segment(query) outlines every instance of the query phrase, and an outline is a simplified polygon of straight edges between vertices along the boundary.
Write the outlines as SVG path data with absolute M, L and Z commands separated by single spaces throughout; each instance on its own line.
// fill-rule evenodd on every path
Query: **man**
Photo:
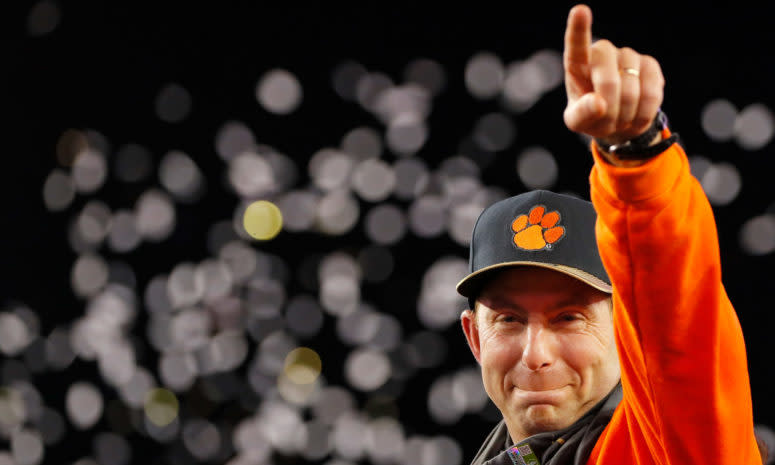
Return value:
M 485 390 L 504 416 L 475 457 L 474 464 L 732 464 L 762 464 L 755 438 L 744 342 L 738 320 L 721 284 L 718 243 L 712 211 L 661 111 L 664 81 L 658 61 L 627 48 L 617 48 L 605 39 L 591 43 L 591 10 L 581 4 L 570 11 L 565 38 L 564 64 L 568 104 L 563 117 L 570 130 L 589 136 L 595 164 L 590 177 L 592 203 L 545 191 L 530 192 L 501 201 L 485 209 L 475 226 L 470 251 L 470 273 L 457 288 L 472 304 L 460 317 L 466 339 L 481 368 Z

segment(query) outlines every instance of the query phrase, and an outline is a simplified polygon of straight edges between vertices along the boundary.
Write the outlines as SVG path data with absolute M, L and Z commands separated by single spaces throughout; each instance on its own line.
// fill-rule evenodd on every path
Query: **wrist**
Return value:
M 604 158 L 611 163 L 620 166 L 637 166 L 652 158 L 665 150 L 677 140 L 677 135 L 671 134 L 667 125 L 667 118 L 660 109 L 648 130 L 637 136 L 628 140 L 612 143 L 605 139 L 595 138 L 595 144 Z
M 620 144 L 612 144 L 608 145 L 604 142 L 601 144 L 596 138 L 595 142 L 599 152 L 606 161 L 616 166 L 629 167 L 639 166 L 647 162 L 652 157 L 636 158 L 624 158 L 616 153 L 616 149 Z M 651 140 L 646 143 L 645 147 L 651 147 L 663 141 L 664 138 L 661 132 L 657 132 Z

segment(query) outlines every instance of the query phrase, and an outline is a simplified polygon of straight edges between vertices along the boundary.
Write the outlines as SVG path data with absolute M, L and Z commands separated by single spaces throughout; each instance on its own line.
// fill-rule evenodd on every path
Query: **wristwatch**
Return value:
M 649 145 L 659 133 L 668 127 L 668 121 L 666 115 L 659 109 L 652 124 L 646 132 L 634 138 L 622 143 L 616 144 L 609 144 L 602 140 L 597 138 L 595 140 L 596 144 L 604 151 L 613 155 L 622 160 L 644 160 L 655 156 L 664 151 L 678 140 L 678 134 L 673 134 L 654 145 Z

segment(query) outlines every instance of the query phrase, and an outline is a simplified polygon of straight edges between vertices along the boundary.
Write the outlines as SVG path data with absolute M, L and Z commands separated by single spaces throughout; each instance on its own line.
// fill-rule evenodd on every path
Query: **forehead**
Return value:
M 512 303 L 517 305 L 526 300 L 534 301 L 539 300 L 547 305 L 556 304 L 565 304 L 588 305 L 607 298 L 609 295 L 573 277 L 561 272 L 541 267 L 529 266 L 511 268 L 501 271 L 487 283 L 477 299 L 485 303 L 489 302 Z

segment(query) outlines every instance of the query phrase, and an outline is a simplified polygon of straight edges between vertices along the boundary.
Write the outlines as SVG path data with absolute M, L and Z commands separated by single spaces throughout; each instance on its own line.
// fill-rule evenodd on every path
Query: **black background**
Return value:
M 95 128 L 107 136 L 114 147 L 130 142 L 145 144 L 157 159 L 170 148 L 186 151 L 206 173 L 220 173 L 224 164 L 214 152 L 214 133 L 227 118 L 245 121 L 260 139 L 294 157 L 304 173 L 305 161 L 320 147 L 336 145 L 346 131 L 362 124 L 378 127 L 376 120 L 354 103 L 342 101 L 331 88 L 331 70 L 344 60 L 356 60 L 370 70 L 383 71 L 399 83 L 406 63 L 421 56 L 439 61 L 447 72 L 447 88 L 434 102 L 429 141 L 419 154 L 431 167 L 453 154 L 480 115 L 498 108 L 495 103 L 476 101 L 466 93 L 462 75 L 467 60 L 479 50 L 493 51 L 506 62 L 526 57 L 542 47 L 560 50 L 569 3 L 513 4 L 464 3 L 460 6 L 374 3 L 293 7 L 270 6 L 264 2 L 165 3 L 146 8 L 134 2 L 60 2 L 61 22 L 52 33 L 37 38 L 27 35 L 26 23 L 31 4 L 7 16 L 2 49 L 2 149 L 0 171 L 3 278 L 0 282 L 0 299 L 23 302 L 39 313 L 43 335 L 82 314 L 84 304 L 72 295 L 68 279 L 75 256 L 67 244 L 68 213 L 48 213 L 42 202 L 42 183 L 56 164 L 55 142 L 67 128 Z M 767 8 L 724 7 L 679 8 L 675 5 L 621 3 L 616 6 L 594 2 L 594 35 L 657 57 L 667 79 L 665 109 L 689 153 L 735 164 L 743 177 L 742 191 L 731 205 L 715 207 L 725 285 L 741 321 L 747 344 L 756 422 L 775 426 L 771 365 L 773 316 L 772 254 L 754 258 L 739 248 L 738 233 L 742 222 L 773 207 L 773 145 L 748 153 L 732 142 L 712 143 L 700 128 L 701 108 L 713 98 L 727 98 L 740 108 L 757 101 L 772 106 L 774 81 L 772 11 Z M 513 168 L 517 149 L 543 143 L 557 156 L 560 170 L 557 186 L 588 195 L 587 174 L 592 161 L 579 141 L 561 122 L 566 97 L 559 87 L 522 115 L 514 116 L 519 130 L 515 146 L 501 154 L 481 172 L 483 180 L 515 194 L 523 189 Z M 231 217 L 233 201 L 216 176 L 208 180 L 209 195 L 196 207 L 180 207 L 175 234 L 162 244 L 140 246 L 132 258 L 140 285 L 160 270 L 170 270 L 176 263 L 206 258 L 207 225 Z M 466 256 L 465 249 L 447 238 L 431 241 L 408 238 L 392 248 L 397 262 L 393 277 L 384 284 L 363 289 L 366 295 L 397 314 L 408 331 L 419 328 L 413 306 L 422 272 L 442 254 Z M 401 401 L 399 420 L 420 435 L 443 432 L 460 439 L 466 457 L 471 457 L 488 428 L 488 421 L 468 416 L 456 427 L 435 426 L 424 411 L 425 393 L 411 394 L 411 389 L 423 390 L 437 373 L 418 378 Z M 277 66 L 295 73 L 304 88 L 304 100 L 298 111 L 286 116 L 270 115 L 257 104 L 253 92 L 259 76 Z M 304 234 L 305 250 L 294 246 L 300 240 L 282 235 L 265 247 L 295 263 L 305 254 L 345 249 L 364 240 L 359 228 L 338 239 Z M 154 114 L 153 98 L 167 82 L 178 82 L 193 95 L 192 114 L 181 124 L 162 123 Z M 77 362 L 69 371 L 34 378 L 47 403 L 63 412 L 65 388 L 77 379 L 100 377 L 91 363 Z M 46 450 L 46 463 L 68 463 L 90 453 L 90 432 L 67 434 L 68 443 Z M 443 334 L 450 342 L 450 358 L 438 373 L 473 361 L 456 326 Z M 115 208 L 131 205 L 137 193 L 109 182 L 99 194 Z M 160 456 L 153 443 L 139 438 L 133 461 Z

